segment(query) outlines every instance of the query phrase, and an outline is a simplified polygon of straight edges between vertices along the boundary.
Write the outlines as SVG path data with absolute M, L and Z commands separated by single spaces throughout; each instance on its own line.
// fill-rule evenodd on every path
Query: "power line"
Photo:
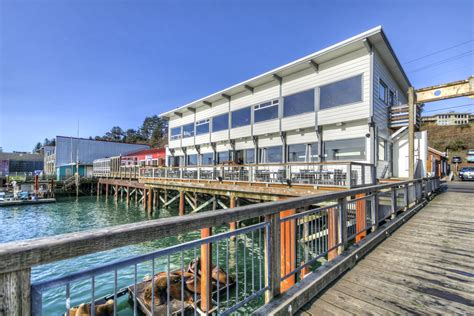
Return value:
M 432 67 L 441 65 L 448 62 L 453 61 L 472 54 L 474 51 L 474 50 L 470 50 L 461 54 L 442 60 L 431 64 L 426 65 L 422 67 L 409 71 L 407 72 L 410 73 L 411 73 L 419 71 Z
M 432 56 L 445 51 L 461 46 L 474 41 L 474 40 L 469 40 L 455 45 L 450 47 L 445 48 L 434 52 L 411 60 L 404 63 L 405 65 L 422 59 L 428 57 Z
M 448 107 L 440 109 L 424 111 L 422 112 L 430 112 L 441 111 L 455 108 L 459 108 L 463 107 L 472 106 L 474 105 L 474 103 L 468 103 L 470 104 L 465 104 L 456 106 Z

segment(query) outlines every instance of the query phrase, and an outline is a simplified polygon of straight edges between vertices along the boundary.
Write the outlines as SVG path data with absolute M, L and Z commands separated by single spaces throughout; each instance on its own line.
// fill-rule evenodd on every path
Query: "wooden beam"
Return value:
M 433 86 L 432 86 L 416 90 L 416 103 L 424 103 L 442 100 L 466 96 L 470 97 L 474 96 L 474 76 L 467 78 L 469 79 Z
M 244 88 L 253 94 L 254 92 L 254 87 L 253 87 L 249 85 L 244 85 Z
M 356 201 L 356 232 L 360 232 L 356 235 L 356 242 L 357 242 L 361 241 L 365 236 L 366 238 L 366 233 L 365 229 L 367 225 L 366 220 L 366 201 L 367 200 L 363 199 L 362 200 Z M 355 196 L 357 197 L 355 198 L 361 198 L 365 197 L 365 194 L 359 194 Z
M 31 313 L 30 309 L 31 301 L 30 297 L 31 279 L 31 270 L 30 268 L 17 271 L 1 274 L 0 275 L 0 315 L 30 315 Z
M 172 113 L 176 116 L 180 117 L 180 118 L 184 115 L 182 113 L 178 112 L 177 112 Z
M 229 101 L 231 100 L 231 96 L 227 94 L 221 94 L 222 97 Z
M 319 64 L 318 64 L 313 60 L 311 60 L 308 62 L 310 66 L 312 66 L 316 73 L 319 73 Z
M 271 76 L 281 84 L 283 80 L 282 77 L 276 74 L 274 74 Z
M 179 216 L 181 216 L 185 215 L 185 204 L 184 191 L 179 191 Z
M 201 310 L 206 313 L 212 309 L 212 281 L 211 277 L 212 271 L 212 243 L 201 245 L 201 260 L 200 264 L 201 268 Z M 201 230 L 201 238 L 211 237 L 212 233 L 212 228 L 205 228 Z
M 212 103 L 207 101 L 202 101 L 202 103 L 210 108 L 212 107 Z

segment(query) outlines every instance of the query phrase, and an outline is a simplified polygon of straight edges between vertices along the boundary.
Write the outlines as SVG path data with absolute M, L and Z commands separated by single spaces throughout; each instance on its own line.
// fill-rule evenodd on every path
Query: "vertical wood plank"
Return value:
M 26 269 L 0 275 L 0 315 L 10 316 L 25 315 L 30 315 L 31 313 L 30 309 L 31 303 L 30 291 L 31 281 L 31 269 Z
M 281 252 L 280 260 L 281 266 L 281 277 L 288 274 L 296 268 L 296 220 L 291 220 L 280 224 L 280 232 L 281 240 L 280 244 Z M 280 289 L 282 293 L 289 289 L 289 288 L 295 284 L 296 280 L 296 274 L 295 274 L 281 282 Z M 291 209 L 284 211 L 280 212 L 280 219 L 297 213 L 295 209 Z
M 202 244 L 201 247 L 201 303 L 201 309 L 204 313 L 212 309 L 212 281 L 211 277 L 212 269 L 212 244 Z M 201 238 L 205 238 L 212 235 L 212 228 L 205 228 L 201 230 Z
M 358 242 L 363 239 L 366 235 L 365 229 L 362 233 L 363 228 L 364 230 L 366 226 L 366 201 L 364 200 L 358 200 L 360 201 L 356 201 L 356 232 L 360 232 L 356 235 L 356 242 Z M 361 198 L 365 197 L 365 194 L 358 194 L 357 193 L 356 198 Z
M 179 191 L 179 216 L 181 216 L 185 215 L 185 202 L 184 191 Z
M 338 228 L 338 212 L 337 208 L 333 207 L 328 209 L 328 221 L 327 225 L 328 227 L 328 250 L 330 250 L 328 253 L 328 260 L 331 260 L 335 258 L 338 254 L 338 249 L 333 247 L 337 246 Z M 335 248 L 331 250 L 330 251 L 331 248 Z

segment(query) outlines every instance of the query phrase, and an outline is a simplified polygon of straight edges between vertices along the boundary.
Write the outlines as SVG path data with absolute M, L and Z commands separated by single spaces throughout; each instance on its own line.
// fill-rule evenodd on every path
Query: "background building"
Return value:
M 93 161 L 99 158 L 117 156 L 126 153 L 150 148 L 149 146 L 140 144 L 131 144 L 107 141 L 100 141 L 88 139 L 62 136 L 57 136 L 55 146 L 49 146 L 45 147 L 44 162 L 46 166 L 45 171 L 46 175 L 56 174 L 57 179 L 63 179 L 75 175 L 77 165 L 79 176 L 86 177 L 92 176 L 92 169 Z
M 35 171 L 42 171 L 44 163 L 43 159 L 43 155 L 38 154 L 24 153 L 20 153 L 14 152 L 12 153 L 0 152 L 0 176 L 13 176 L 16 174 L 27 173 L 31 173 Z
M 469 113 L 462 113 L 451 112 L 447 113 L 441 113 L 430 116 L 422 116 L 422 122 L 426 124 L 433 124 L 442 126 L 443 125 L 466 125 L 474 121 L 474 116 Z

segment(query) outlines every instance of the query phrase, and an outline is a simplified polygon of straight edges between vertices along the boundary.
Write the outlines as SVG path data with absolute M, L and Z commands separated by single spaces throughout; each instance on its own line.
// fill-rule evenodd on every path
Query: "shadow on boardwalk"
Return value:
M 298 315 L 401 314 L 474 314 L 474 183 L 468 185 L 468 192 L 455 190 L 446 192 L 438 196 L 361 261 L 351 270 L 341 277 L 323 293 L 308 303 L 299 311 Z

